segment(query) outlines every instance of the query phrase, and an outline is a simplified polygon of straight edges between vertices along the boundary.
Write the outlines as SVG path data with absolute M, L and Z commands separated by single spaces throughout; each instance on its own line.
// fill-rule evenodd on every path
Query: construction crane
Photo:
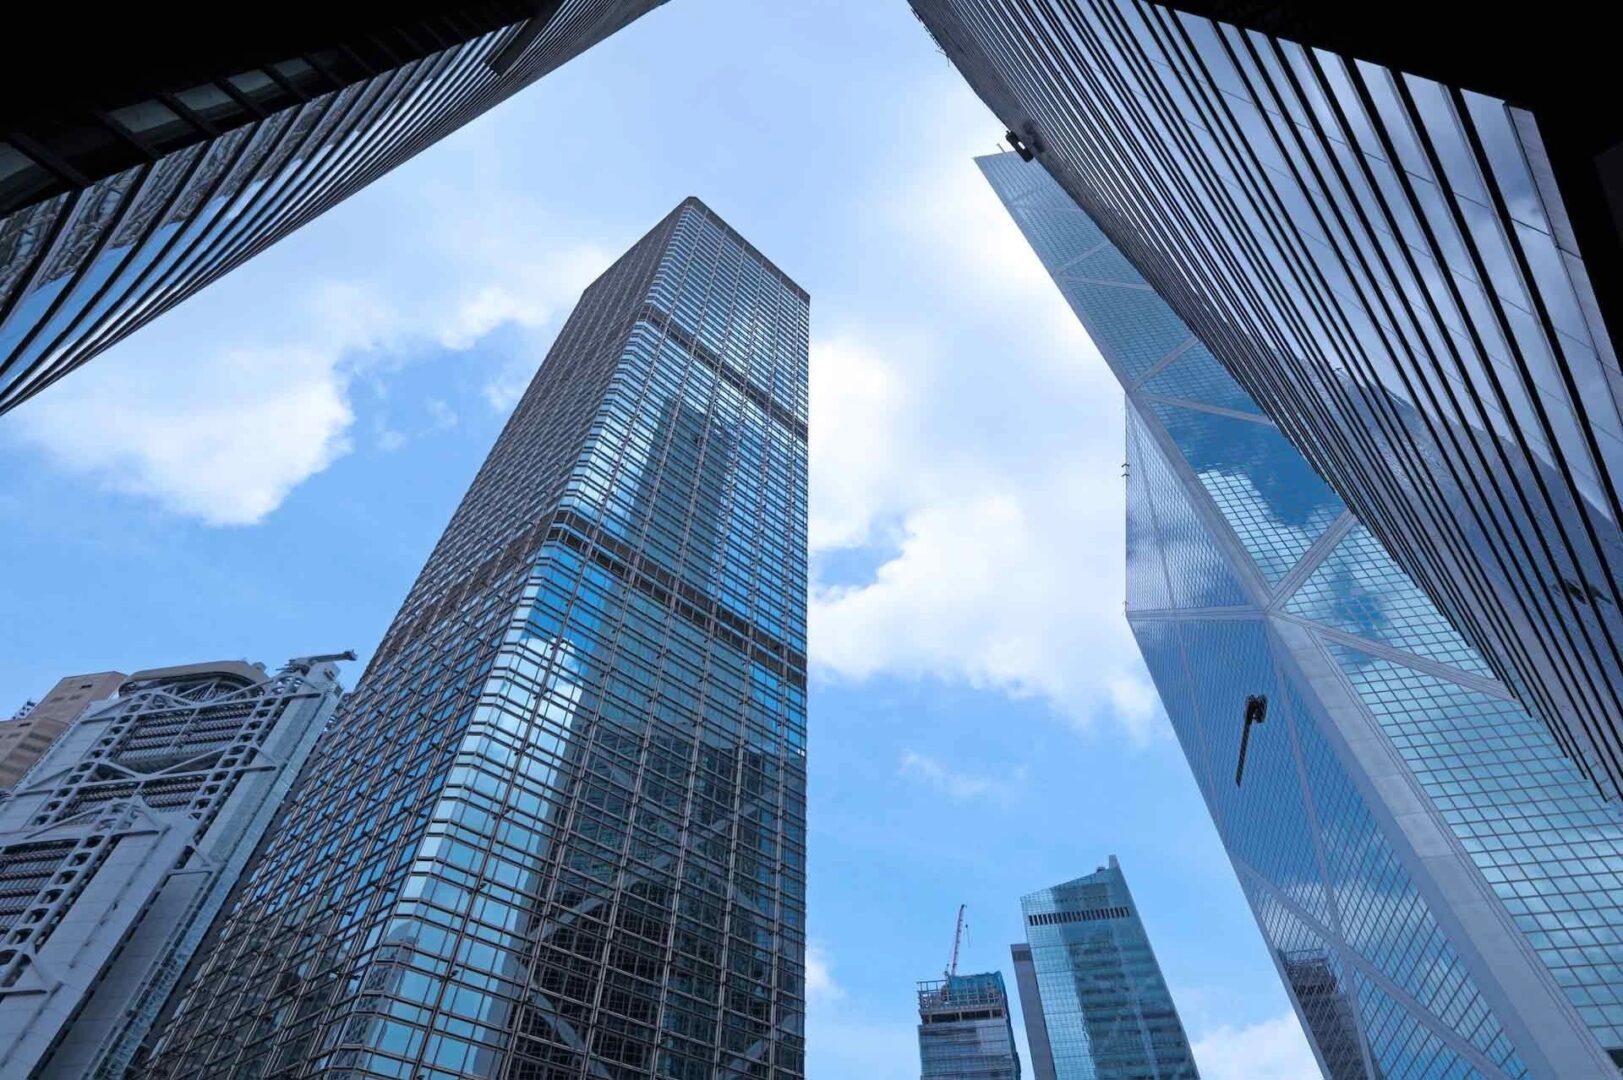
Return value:
M 961 904 L 958 911 L 954 938 L 949 965 L 946 972 L 946 977 L 949 981 L 956 976 L 961 944 L 964 934 L 968 927 L 966 922 L 967 904 Z

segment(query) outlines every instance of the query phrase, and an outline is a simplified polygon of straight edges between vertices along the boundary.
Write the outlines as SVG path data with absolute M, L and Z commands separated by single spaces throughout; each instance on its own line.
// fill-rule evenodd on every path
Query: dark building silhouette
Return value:
M 1602 789 L 1615 798 L 1623 773 L 1623 383 L 1616 350 L 1623 301 L 1618 225 L 1623 125 L 1601 11 L 1561 3 L 1532 17 L 1486 19 L 1462 5 L 1294 4 L 1237 0 L 1149 3 L 1126 0 L 914 0 L 914 9 L 1025 154 L 1039 160 L 1285 433 Z
M 6 28 L 14 48 L 30 41 L 64 52 L 55 63 L 7 65 L 11 92 L 0 92 L 0 414 L 8 410 L 199 289 L 452 131 L 663 2 L 659 0 L 409 0 L 392 4 L 293 0 L 229 14 L 197 3 L 98 6 L 92 17 L 76 5 L 33 5 Z

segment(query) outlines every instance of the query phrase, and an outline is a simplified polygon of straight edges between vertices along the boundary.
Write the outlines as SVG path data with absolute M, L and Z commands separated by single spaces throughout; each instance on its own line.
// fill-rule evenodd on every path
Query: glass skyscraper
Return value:
M 919 1026 L 918 1031 L 922 1080 L 1020 1080 L 1020 1063 L 1014 1039 L 1007 993 L 1001 974 L 994 972 L 968 975 L 949 974 L 945 979 L 921 982 L 918 987 Z
M 1025 895 L 1021 901 L 1028 942 L 1011 947 L 1036 1080 L 1199 1080 L 1193 1054 L 1138 911 L 1115 856 L 1088 876 Z
M 109 10 L 47 39 L 71 53 L 75 78 L 60 86 L 44 75 L 25 93 L 5 101 L 0 136 L 0 415 L 76 368 L 105 348 L 463 124 L 663 2 L 659 0 L 482 0 L 476 4 L 431 0 L 326 4 L 289 0 L 233 22 L 209 12 L 207 45 L 198 45 L 195 26 L 173 26 L 197 15 L 188 5 Z
M 1615 1078 L 1623 1061 L 1623 811 L 1588 781 L 1541 721 L 1530 715 L 1215 357 L 1043 167 L 1010 153 L 980 163 L 1125 389 L 1128 403 L 1128 616 L 1168 715 L 1327 1077 L 1349 1078 Z
M 1497 681 L 1512 688 L 1603 790 L 1617 796 L 1623 768 L 1623 383 L 1616 345 L 1623 326 L 1619 241 L 1623 114 L 1613 103 L 1611 35 L 1575 6 L 1493 20 L 1387 2 L 1354 5 L 1218 0 L 913 0 L 914 9 L 1024 152 L 1040 161 L 1214 354 L 1464 635 Z
M 346 700 L 278 829 L 196 970 L 146 1074 L 153 1077 L 279 1077 L 548 1080 L 742 1077 L 796 1080 L 804 1075 L 807 294 L 701 203 L 689 198 L 587 289 L 419 576 L 354 694 Z

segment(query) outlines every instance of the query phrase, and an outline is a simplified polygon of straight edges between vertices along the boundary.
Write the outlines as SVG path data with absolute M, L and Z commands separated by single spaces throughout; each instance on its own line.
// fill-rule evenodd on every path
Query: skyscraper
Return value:
M 67 25 L 35 39 L 60 43 L 74 59 L 61 65 L 21 65 L 35 82 L 20 93 L 1 96 L 6 122 L 0 126 L 0 415 L 85 362 L 105 348 L 463 124 L 663 2 L 659 0 L 406 0 L 402 3 L 323 4 L 293 0 L 233 21 L 187 4 L 107 10 L 87 24 L 70 6 L 28 17 Z M 207 45 L 198 45 L 196 23 L 208 26 Z
M 1614 797 L 1623 778 L 1623 391 L 1616 344 L 1623 327 L 1623 274 L 1617 210 L 1623 112 L 1611 106 L 1611 35 L 1574 4 L 1503 20 L 1387 2 L 1353 5 L 1207 0 L 914 0 L 914 9 L 1026 154 L 1035 155 L 1190 327 L 1472 644 L 1494 675 L 1550 725 L 1566 750 Z
M 168 1077 L 489 1077 L 572 1080 L 588 1077 L 802 1077 L 804 1044 L 806 448 L 808 295 L 701 203 L 687 199 L 586 290 L 418 578 L 204 961 L 197 969 L 146 1075 Z
M 1329 1077 L 1616 1078 L 1623 1052 L 1623 808 L 1603 797 L 1363 525 L 1116 247 L 1042 167 L 1008 153 L 980 163 L 1127 393 L 1128 615 L 1153 679 L 1299 1016 Z
M 0 809 L 0 1075 L 38 1080 L 121 1080 L 182 972 L 238 878 L 340 699 L 336 656 L 295 659 L 274 675 L 257 665 L 229 661 L 147 670 L 120 678 L 115 695 L 97 701 L 63 734 Z
M 1020 1080 L 1020 1063 L 1014 1039 L 1006 989 L 1000 972 L 965 975 L 950 974 L 944 979 L 918 983 L 919 1041 L 922 1080 Z
M 1028 941 L 1011 947 L 1036 1080 L 1199 1080 L 1193 1054 L 1138 911 L 1115 856 L 1088 876 L 1028 894 L 1021 901 Z
M 44 698 L 22 710 L 10 720 L 0 725 L 0 792 L 10 790 L 40 758 L 55 740 L 91 705 L 115 693 L 127 676 L 116 671 L 72 676 L 61 679 Z

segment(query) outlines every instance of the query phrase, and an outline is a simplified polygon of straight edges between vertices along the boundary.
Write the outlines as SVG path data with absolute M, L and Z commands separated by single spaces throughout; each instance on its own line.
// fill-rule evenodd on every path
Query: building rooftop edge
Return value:
M 792 277 L 762 252 L 713 208 L 696 195 L 689 195 L 678 204 L 677 211 L 691 206 L 702 211 L 727 233 L 729 237 L 737 242 L 769 269 L 773 272 L 805 302 L 809 304 L 810 293 Z

